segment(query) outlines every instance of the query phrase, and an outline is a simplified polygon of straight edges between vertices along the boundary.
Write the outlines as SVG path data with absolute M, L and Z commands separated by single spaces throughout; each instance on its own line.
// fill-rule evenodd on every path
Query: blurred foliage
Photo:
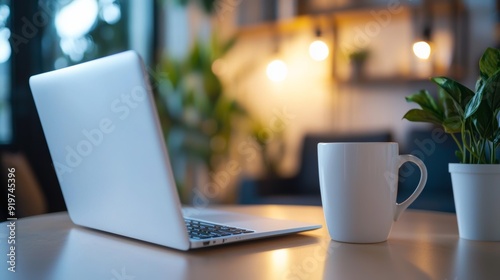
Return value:
M 367 49 L 360 49 L 353 51 L 348 55 L 350 60 L 351 61 L 356 61 L 360 62 L 365 61 L 367 60 L 370 54 L 370 51 Z
M 284 157 L 285 153 L 284 132 L 286 125 L 282 119 L 277 120 L 280 129 L 270 129 L 269 127 L 258 121 L 252 121 L 251 136 L 259 146 L 262 163 L 265 172 L 264 177 L 274 177 L 279 176 L 279 167 Z
M 213 13 L 215 9 L 215 5 L 218 0 L 175 0 L 177 3 L 183 6 L 185 6 L 190 2 L 197 2 L 204 10 L 207 14 L 211 14 Z
M 273 176 L 278 174 L 279 166 L 284 156 L 284 123 L 283 131 L 270 131 L 268 127 L 261 122 L 248 115 L 237 102 L 228 98 L 224 94 L 224 89 L 220 80 L 213 71 L 212 66 L 214 62 L 232 48 L 236 41 L 236 37 L 222 44 L 215 35 L 207 46 L 199 42 L 195 43 L 188 56 L 184 61 L 164 60 L 161 64 L 159 71 L 167 73 L 168 78 L 161 83 L 158 96 L 160 100 L 158 105 L 168 145 L 173 158 L 186 156 L 192 159 L 200 159 L 211 169 L 215 168 L 216 158 L 220 158 L 227 153 L 231 136 L 231 131 L 234 125 L 231 120 L 238 116 L 243 117 L 250 126 L 248 134 L 258 146 L 256 150 L 260 153 L 263 167 L 267 176 Z M 219 12 L 226 5 L 233 7 L 241 2 L 241 0 L 220 1 L 216 0 L 172 0 L 183 7 L 191 3 L 195 3 L 202 7 L 206 14 L 213 15 Z M 250 60 L 248 64 L 232 75 L 232 82 L 236 83 L 257 67 L 254 60 Z
M 234 127 L 234 121 L 239 117 L 247 117 L 246 112 L 240 105 L 225 94 L 223 85 L 220 79 L 213 71 L 213 65 L 216 60 L 224 55 L 235 44 L 235 38 L 222 43 L 215 34 L 207 45 L 197 40 L 189 52 L 185 59 L 164 58 L 160 63 L 158 71 L 167 74 L 159 79 L 157 100 L 160 117 L 166 136 L 167 145 L 173 160 L 182 159 L 202 161 L 211 171 L 216 167 L 217 159 L 223 159 L 227 154 Z

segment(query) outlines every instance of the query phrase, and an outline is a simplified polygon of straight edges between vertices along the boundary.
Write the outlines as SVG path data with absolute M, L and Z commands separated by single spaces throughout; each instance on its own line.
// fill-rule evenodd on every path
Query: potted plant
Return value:
M 500 144 L 499 114 L 500 110 L 500 49 L 487 48 L 479 62 L 480 76 L 476 84 L 474 91 L 447 77 L 435 77 L 431 79 L 438 87 L 438 95 L 437 99 L 431 96 L 428 91 L 422 90 L 405 98 L 407 101 L 417 103 L 421 109 L 411 109 L 402 117 L 410 121 L 432 123 L 442 126 L 446 133 L 450 134 L 457 144 L 458 148 L 456 155 L 461 163 L 449 163 L 449 169 L 451 176 L 460 237 L 466 239 L 488 241 L 500 241 L 500 166 L 497 154 Z
M 351 65 L 351 78 L 354 80 L 359 80 L 363 79 L 365 75 L 364 70 L 366 62 L 369 56 L 369 50 L 367 49 L 361 49 L 353 51 L 349 54 L 349 58 Z

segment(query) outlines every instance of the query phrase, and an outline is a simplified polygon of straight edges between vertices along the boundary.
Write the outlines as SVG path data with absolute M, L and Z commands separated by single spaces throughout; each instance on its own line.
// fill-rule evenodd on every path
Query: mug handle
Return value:
M 403 164 L 407 162 L 411 162 L 415 164 L 419 167 L 421 174 L 420 180 L 415 190 L 406 200 L 401 203 L 396 203 L 396 208 L 394 216 L 394 221 L 397 221 L 399 217 L 415 199 L 419 196 L 423 189 L 426 183 L 427 179 L 427 170 L 425 164 L 418 157 L 411 155 L 399 155 L 398 158 L 399 161 L 398 166 L 398 170 Z

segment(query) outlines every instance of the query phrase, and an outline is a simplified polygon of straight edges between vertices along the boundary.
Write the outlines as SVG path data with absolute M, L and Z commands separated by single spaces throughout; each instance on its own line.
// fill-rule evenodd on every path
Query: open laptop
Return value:
M 168 155 L 145 68 L 139 55 L 132 50 L 122 53 L 31 77 L 30 85 L 54 166 L 71 219 L 75 224 L 162 245 L 173 248 L 184 250 L 316 229 L 321 225 L 294 221 L 272 219 L 206 209 L 182 210 Z

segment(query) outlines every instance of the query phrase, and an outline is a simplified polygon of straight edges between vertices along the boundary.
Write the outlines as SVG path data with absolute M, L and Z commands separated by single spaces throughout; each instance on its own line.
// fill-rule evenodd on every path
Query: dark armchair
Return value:
M 443 132 L 441 128 L 431 129 L 421 129 L 410 131 L 408 135 L 406 143 L 402 146 L 403 150 L 399 149 L 401 154 L 412 154 L 420 158 L 425 164 L 428 171 L 428 178 L 426 186 L 420 195 L 410 206 L 410 208 L 448 212 L 455 212 L 454 200 L 450 175 L 448 171 L 448 163 L 459 162 L 455 155 L 456 145 L 451 136 Z M 401 202 L 409 196 L 414 190 L 418 183 L 420 176 L 418 168 L 407 163 L 400 170 L 397 202 Z

